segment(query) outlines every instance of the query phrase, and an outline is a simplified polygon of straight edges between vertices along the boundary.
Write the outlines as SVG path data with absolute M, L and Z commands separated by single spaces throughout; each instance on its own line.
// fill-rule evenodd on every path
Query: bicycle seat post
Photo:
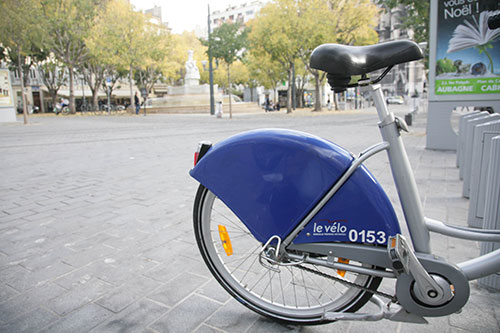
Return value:
M 388 116 L 393 116 L 387 120 L 392 121 L 394 120 L 394 115 L 388 111 L 387 105 L 386 105 L 380 84 L 372 84 L 374 85 L 370 85 L 361 87 L 361 91 L 369 91 L 371 94 L 374 101 L 379 118 L 379 119 L 382 123 Z
M 430 240 L 429 231 L 425 225 L 425 221 L 418 191 L 412 170 L 402 139 L 400 133 L 400 129 L 393 113 L 388 110 L 381 88 L 380 84 L 362 85 L 362 91 L 369 91 L 374 101 L 379 118 L 379 127 L 383 140 L 389 144 L 389 148 L 387 151 L 393 175 L 398 191 L 403 210 L 411 236 L 414 248 L 418 252 L 427 253 L 431 253 L 429 241 Z

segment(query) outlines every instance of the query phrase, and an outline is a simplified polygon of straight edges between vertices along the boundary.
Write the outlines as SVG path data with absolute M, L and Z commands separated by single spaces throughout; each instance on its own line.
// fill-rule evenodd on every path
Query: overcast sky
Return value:
M 180 33 L 185 30 L 192 31 L 198 25 L 202 28 L 206 27 L 207 23 L 208 7 L 209 1 L 205 0 L 131 0 L 132 5 L 141 10 L 153 8 L 155 5 L 162 7 L 162 20 L 167 23 L 174 33 Z M 251 2 L 251 0 L 219 0 L 210 2 L 210 11 L 223 10 L 229 6 L 238 5 L 247 2 Z

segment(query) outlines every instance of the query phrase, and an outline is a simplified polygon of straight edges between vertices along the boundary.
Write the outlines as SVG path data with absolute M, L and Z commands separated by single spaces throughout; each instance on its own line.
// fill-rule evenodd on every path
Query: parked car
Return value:
M 402 96 L 391 96 L 387 98 L 386 101 L 387 104 L 403 104 L 404 102 L 404 100 Z

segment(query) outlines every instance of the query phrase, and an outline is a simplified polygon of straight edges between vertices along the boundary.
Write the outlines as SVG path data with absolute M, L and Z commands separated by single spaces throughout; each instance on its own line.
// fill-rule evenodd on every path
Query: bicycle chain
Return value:
M 297 267 L 308 272 L 330 279 L 337 281 L 345 285 L 354 287 L 370 293 L 375 294 L 379 296 L 387 298 L 391 300 L 391 302 L 396 303 L 397 299 L 395 295 L 392 295 L 375 290 L 372 290 L 368 288 L 346 280 L 319 271 L 303 266 L 299 264 L 294 266 Z

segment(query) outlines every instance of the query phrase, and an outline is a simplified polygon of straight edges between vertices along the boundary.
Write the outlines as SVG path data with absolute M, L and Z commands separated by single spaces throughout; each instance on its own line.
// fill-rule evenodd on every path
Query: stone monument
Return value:
M 210 106 L 210 88 L 208 84 L 200 85 L 200 73 L 193 56 L 193 50 L 188 50 L 188 58 L 185 64 L 185 70 L 184 85 L 180 86 L 168 86 L 167 90 L 168 92 L 166 96 L 159 98 L 153 98 L 148 100 L 148 106 L 155 108 L 169 110 L 169 109 L 186 110 L 194 110 L 205 109 L 209 110 Z M 218 91 L 217 86 L 215 86 L 215 100 L 218 101 L 222 100 L 222 96 Z
M 185 86 L 199 86 L 200 74 L 198 69 L 196 65 L 196 61 L 193 58 L 193 51 L 189 49 L 188 54 L 188 59 L 185 64 L 186 73 L 184 81 L 185 82 Z

